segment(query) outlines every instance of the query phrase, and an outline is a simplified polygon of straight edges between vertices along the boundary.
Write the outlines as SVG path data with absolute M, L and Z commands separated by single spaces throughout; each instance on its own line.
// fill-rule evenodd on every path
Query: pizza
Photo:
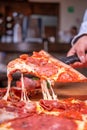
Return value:
M 56 93 L 55 93 L 53 89 L 55 82 L 71 82 L 82 81 L 86 81 L 86 77 L 75 70 L 71 67 L 54 58 L 46 52 L 42 50 L 42 51 L 38 52 L 34 52 L 32 56 L 29 56 L 25 54 L 20 56 L 20 57 L 10 62 L 7 66 L 8 86 L 7 88 L 0 89 L 0 130 L 87 130 L 87 101 L 82 101 L 72 98 L 59 100 Z M 29 95 L 32 90 L 36 90 L 40 87 L 42 95 L 42 98 L 38 100 L 34 100 L 30 99 Z M 16 85 L 12 87 L 11 85 L 12 79 L 12 75 L 16 72 L 20 72 L 21 76 L 20 80 L 16 82 Z M 35 76 L 34 79 L 32 79 L 24 77 L 24 74 L 27 74 L 25 73 Z
M 1 97 L 0 95 L 0 130 L 47 130 L 45 129 L 50 130 L 87 130 L 87 102 L 85 101 L 81 101 L 73 98 L 58 100 L 60 99 L 54 100 L 47 100 L 41 99 L 37 101 L 33 101 L 28 99 L 28 101 L 21 101 L 20 93 L 19 95 L 15 95 L 18 94 L 20 90 L 16 88 L 11 88 L 10 91 L 9 96 L 7 100 L 4 100 L 2 95 Z M 3 95 L 4 95 L 5 91 L 6 91 L 5 89 L 1 89 L 0 92 Z
M 67 65 L 63 63 L 57 59 L 53 58 L 51 55 L 46 52 L 42 50 L 39 52 L 32 52 L 34 53 L 30 56 L 25 54 L 20 56 L 20 57 L 10 62 L 7 67 L 8 84 L 8 90 L 4 98 L 7 99 L 9 92 L 11 84 L 12 76 L 13 73 L 17 72 L 21 72 L 22 91 L 22 99 L 23 97 L 26 101 L 26 93 L 24 89 L 23 74 L 25 74 L 25 73 L 33 75 L 39 78 L 41 83 L 41 86 L 44 100 L 45 99 L 57 99 L 57 98 L 53 91 L 52 86 L 53 86 L 55 82 L 73 82 L 87 80 L 87 78 L 83 75 L 68 65 Z M 48 91 L 47 85 L 48 85 L 52 94 L 52 97 L 49 93 L 49 89 Z
M 45 129 L 52 130 L 86 130 L 87 128 L 87 105 L 86 101 L 82 101 L 75 99 L 72 98 L 60 100 L 47 100 L 41 99 L 38 101 L 33 101 L 28 99 L 28 101 L 21 101 L 20 93 L 18 88 L 11 88 L 10 91 L 8 99 L 6 100 L 3 99 L 3 95 L 5 94 L 6 89 L 1 89 L 0 92 L 1 96 L 0 94 L 0 130 L 47 130 Z
M 80 73 L 68 65 L 64 64 L 64 63 L 57 59 L 56 59 L 46 52 L 42 50 L 39 52 L 33 52 L 32 56 L 30 56 L 26 54 L 21 55 L 20 57 L 10 62 L 7 67 L 7 73 L 8 77 L 12 77 L 11 76 L 14 72 L 19 71 L 24 74 L 25 73 L 26 73 L 39 77 L 40 79 L 44 79 L 48 80 L 51 84 L 55 82 L 55 81 L 62 82 L 73 82 L 83 80 L 87 78 Z

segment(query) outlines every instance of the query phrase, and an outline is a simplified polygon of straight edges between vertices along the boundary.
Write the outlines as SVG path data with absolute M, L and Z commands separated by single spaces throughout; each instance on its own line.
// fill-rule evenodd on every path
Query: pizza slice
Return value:
M 63 82 L 73 82 L 82 80 L 86 79 L 86 77 L 74 69 L 70 66 L 65 64 L 59 60 L 54 58 L 49 54 L 46 52 L 42 50 L 39 52 L 33 52 L 33 55 L 31 56 L 25 55 L 27 54 L 22 55 L 18 58 L 10 62 L 7 67 L 7 73 L 8 77 L 12 77 L 11 76 L 14 72 L 19 71 L 22 73 L 26 73 L 39 77 L 41 79 L 45 79 L 51 82 L 52 83 L 56 82 L 54 81 Z
M 6 95 L 5 94 L 4 99 L 6 99 L 6 101 L 9 94 L 11 83 L 12 78 L 12 74 L 16 72 L 21 72 L 21 77 L 22 89 L 21 100 L 23 100 L 27 101 L 28 98 L 27 97 L 24 82 L 23 78 L 23 74 L 27 73 L 37 77 L 40 79 L 42 91 L 43 97 L 46 101 L 46 99 L 50 100 L 55 99 L 53 100 L 57 99 L 57 97 L 53 90 L 52 86 L 53 86 L 55 82 L 73 82 L 86 80 L 86 77 L 78 72 L 74 69 L 68 65 L 65 64 L 58 60 L 54 58 L 49 54 L 46 52 L 42 50 L 39 52 L 33 52 L 33 55 L 31 56 L 25 55 L 27 54 L 22 55 L 18 58 L 10 62 L 7 67 L 8 84 L 8 87 Z
M 0 130 L 52 130 L 86 130 L 87 128 L 87 102 L 85 101 L 81 101 L 73 99 L 59 100 L 58 100 L 56 95 L 53 90 L 52 85 L 56 82 L 61 82 L 59 81 L 68 82 L 87 80 L 85 79 L 87 78 L 75 70 L 71 67 L 54 58 L 47 53 L 43 51 L 39 51 L 41 52 L 34 52 L 32 56 L 24 55 L 22 55 L 18 58 L 10 62 L 7 67 L 8 84 L 8 88 L 2 89 L 0 91 Z M 32 87 L 32 83 L 38 84 L 35 86 L 39 86 L 41 85 L 43 97 L 44 98 L 38 101 L 31 101 L 29 98 L 27 93 L 28 91 L 27 87 Z M 17 87 L 11 87 L 12 76 L 16 71 L 21 72 L 21 77 L 20 82 L 17 82 Z M 30 79 L 26 79 L 24 76 L 25 73 L 30 74 L 31 74 L 38 77 L 39 78 L 38 82 L 32 82 Z

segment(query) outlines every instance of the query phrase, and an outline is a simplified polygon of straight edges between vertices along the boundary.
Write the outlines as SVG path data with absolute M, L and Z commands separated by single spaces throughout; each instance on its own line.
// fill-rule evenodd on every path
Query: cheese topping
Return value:
M 3 109 L 1 110 L 0 108 L 0 123 L 7 120 L 13 119 L 17 117 L 17 114 L 13 112 L 9 112 Z

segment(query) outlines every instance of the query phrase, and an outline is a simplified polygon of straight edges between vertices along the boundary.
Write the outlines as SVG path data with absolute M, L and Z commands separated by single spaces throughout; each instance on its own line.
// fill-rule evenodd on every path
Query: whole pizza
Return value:
M 58 60 L 54 58 L 46 52 L 42 50 L 39 52 L 35 52 L 30 56 L 25 54 L 20 56 L 20 57 L 10 62 L 7 66 L 8 86 L 9 87 L 0 89 L 0 130 L 87 130 L 87 101 L 82 101 L 77 99 L 71 98 L 73 97 L 66 99 L 58 99 L 57 95 L 54 91 L 54 86 L 55 82 L 83 82 L 87 80 L 85 76 L 81 74 L 70 66 L 65 64 Z M 31 97 L 31 93 L 33 93 L 40 88 L 42 96 L 43 97 L 38 100 L 33 100 L 29 97 Z M 12 80 L 13 80 L 12 76 L 15 72 L 19 72 L 21 73 L 21 77 L 19 81 L 16 81 L 15 86 L 12 87 Z M 28 74 L 33 76 L 33 78 L 26 77 L 23 75 Z

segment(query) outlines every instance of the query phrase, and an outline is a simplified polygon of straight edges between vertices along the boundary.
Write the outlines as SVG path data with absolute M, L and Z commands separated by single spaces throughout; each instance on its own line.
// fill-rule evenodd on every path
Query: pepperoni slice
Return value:
M 15 130 L 77 130 L 77 124 L 72 120 L 66 118 L 62 118 L 55 116 L 51 115 L 39 114 L 41 115 L 37 114 L 36 114 L 31 116 L 30 116 L 26 118 L 22 118 L 19 120 L 13 120 L 11 123 L 11 127 Z

